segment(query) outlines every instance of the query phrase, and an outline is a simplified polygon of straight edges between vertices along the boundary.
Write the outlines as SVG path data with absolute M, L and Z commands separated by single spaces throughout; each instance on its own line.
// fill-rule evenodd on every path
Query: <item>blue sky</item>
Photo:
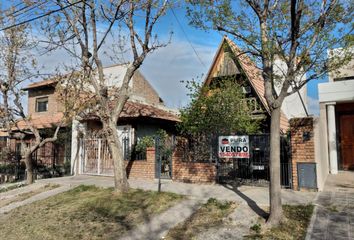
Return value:
M 213 31 L 206 32 L 195 28 L 188 25 L 188 20 L 185 15 L 185 11 L 182 7 L 173 9 L 181 25 L 181 27 L 170 9 L 167 13 L 156 26 L 158 37 L 163 40 L 167 40 L 171 31 L 173 31 L 171 44 L 164 48 L 159 49 L 148 56 L 141 68 L 141 71 L 158 92 L 165 101 L 167 106 L 175 108 L 180 108 L 188 103 L 187 91 L 181 80 L 202 79 L 202 75 L 206 73 L 209 67 L 222 38 L 223 34 Z M 41 65 L 46 69 L 54 69 L 58 63 L 67 61 L 68 57 L 64 52 L 58 51 L 47 55 L 41 56 L 38 60 Z M 327 80 L 317 81 L 310 82 L 307 86 L 308 98 L 308 104 L 310 109 L 310 113 L 318 114 L 318 95 L 317 84 Z M 110 65 L 115 63 L 105 57 L 104 65 Z
M 189 25 L 184 9 L 181 8 L 173 10 L 177 16 L 178 20 L 182 26 L 181 28 L 171 11 L 169 11 L 160 23 L 159 28 L 159 34 L 165 34 L 169 31 L 173 30 L 174 32 L 171 45 L 173 47 L 183 43 L 186 48 L 184 50 L 189 52 L 188 56 L 191 63 L 187 64 L 182 62 L 178 62 L 178 56 L 173 57 L 172 60 L 168 57 L 170 64 L 178 64 L 174 67 L 170 66 L 171 69 L 176 68 L 180 69 L 173 78 L 173 81 L 177 81 L 178 77 L 182 80 L 188 80 L 206 73 L 210 65 L 219 44 L 222 38 L 223 34 L 215 31 L 210 31 L 206 32 L 195 28 Z M 323 80 L 312 80 L 307 86 L 308 99 L 308 106 L 310 114 L 319 114 L 318 95 L 318 83 L 327 82 L 327 76 Z M 165 88 L 163 87 L 164 83 L 159 82 L 163 79 L 155 71 L 151 71 L 148 69 L 153 63 L 148 59 L 146 63 L 142 68 L 145 73 L 154 84 L 155 80 L 158 84 L 155 86 L 163 96 Z M 169 105 L 173 107 L 180 107 L 179 102 L 174 100 L 174 98 L 165 97 Z M 150 58 L 156 60 L 165 53 L 157 52 L 155 56 L 150 56 Z M 206 67 L 201 64 L 197 56 L 194 52 L 192 46 L 193 46 L 199 56 L 202 56 L 202 60 Z M 184 95 L 180 95 L 182 105 L 186 103 Z M 190 75 L 184 75 L 183 72 L 185 68 Z M 185 92 L 178 88 L 173 90 L 179 89 L 181 94 L 185 94 Z M 194 67 L 194 71 L 189 68 Z M 170 53 L 173 56 L 174 51 Z M 164 72 L 163 75 L 168 73 Z M 190 44 L 188 41 L 189 38 Z

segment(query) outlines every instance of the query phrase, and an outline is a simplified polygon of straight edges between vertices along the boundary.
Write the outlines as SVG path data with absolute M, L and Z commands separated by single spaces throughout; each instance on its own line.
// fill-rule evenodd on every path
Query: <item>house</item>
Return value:
M 163 101 L 156 91 L 140 72 L 136 71 L 130 83 L 131 95 L 129 101 L 125 105 L 118 124 L 118 129 L 119 133 L 124 135 L 125 150 L 130 151 L 138 140 L 148 135 L 153 135 L 160 129 L 170 132 L 175 132 L 175 123 L 179 121 L 175 111 L 165 107 Z M 75 155 L 78 149 L 78 140 L 86 144 L 80 146 L 84 147 L 81 152 L 89 154 L 93 166 L 97 166 L 98 160 L 94 158 L 92 150 L 97 150 L 98 145 L 93 144 L 99 142 L 105 144 L 100 131 L 101 125 L 99 119 L 90 109 L 86 109 L 83 117 L 76 116 L 81 120 L 79 122 L 76 118 L 71 121 L 64 124 L 60 129 L 58 136 L 58 140 L 53 143 L 47 143 L 33 154 L 33 159 L 37 167 L 43 167 L 53 169 L 72 170 L 72 173 L 79 173 L 76 169 Z M 42 136 L 52 136 L 54 130 L 63 119 L 64 106 L 60 99 L 59 93 L 57 88 L 59 83 L 54 78 L 32 83 L 22 89 L 28 93 L 27 104 L 28 116 L 33 126 L 37 128 L 41 132 Z M 103 68 L 108 87 L 117 88 L 121 83 L 126 70 L 126 65 L 116 65 Z M 23 120 L 17 121 L 17 127 L 14 131 L 18 131 L 27 132 L 25 139 L 26 144 L 30 144 L 34 137 Z M 20 140 L 12 139 L 8 144 L 15 153 L 20 156 L 21 148 Z M 112 162 L 107 158 L 105 169 L 108 175 L 112 175 Z M 5 131 L 0 140 L 7 140 L 7 135 Z M 91 174 L 95 174 L 90 167 L 90 172 L 81 171 L 81 173 Z M 102 149 L 108 154 L 108 147 L 102 145 Z M 82 131 L 77 131 L 79 127 Z M 80 133 L 80 139 L 77 137 Z
M 246 101 L 250 104 L 252 117 L 256 119 L 262 119 L 261 134 L 255 134 L 249 135 L 249 149 L 250 157 L 246 159 L 224 159 L 214 156 L 211 164 L 209 159 L 204 162 L 187 162 L 176 157 L 173 164 L 173 179 L 177 179 L 190 182 L 197 181 L 235 181 L 254 181 L 267 183 L 269 178 L 270 112 L 265 96 L 264 82 L 261 71 L 251 59 L 247 55 L 242 53 L 239 47 L 232 41 L 228 37 L 224 36 L 218 48 L 203 84 L 212 89 L 218 87 L 218 81 L 222 80 L 226 77 L 235 81 L 241 85 Z M 281 110 L 280 129 L 283 136 L 281 139 L 281 171 L 282 185 L 285 187 L 292 187 L 293 180 L 292 175 L 292 165 L 290 155 L 290 142 L 286 135 L 290 129 L 288 118 L 303 117 L 307 116 L 306 105 L 306 89 L 304 88 L 297 94 L 291 95 L 284 100 Z M 279 72 L 286 67 L 278 58 L 274 63 L 275 71 Z
M 217 82 L 221 78 L 227 76 L 233 77 L 241 84 L 246 97 L 247 101 L 252 103 L 253 108 L 251 111 L 254 116 L 265 120 L 265 124 L 263 132 L 269 132 L 270 118 L 270 114 L 268 105 L 264 96 L 265 95 L 264 82 L 261 71 L 251 59 L 245 54 L 243 54 L 239 47 L 232 41 L 228 37 L 224 36 L 218 48 L 215 56 L 204 81 L 204 85 L 211 86 Z M 306 88 L 302 88 L 299 93 L 291 95 L 285 98 L 281 110 L 281 131 L 285 134 L 289 126 L 288 119 L 295 117 L 302 117 L 306 116 Z M 275 72 L 279 72 L 286 67 L 284 65 L 278 58 L 274 64 Z M 275 88 L 279 91 L 279 86 Z
M 319 117 L 315 116 L 303 118 L 297 118 L 291 119 L 292 144 L 293 152 L 292 156 L 293 168 L 293 182 L 296 189 L 313 189 L 322 191 L 326 180 L 329 174 L 336 174 L 340 171 L 349 171 L 354 169 L 354 60 L 352 59 L 348 64 L 328 74 L 328 82 L 318 84 L 320 114 Z M 328 51 L 328 61 L 334 56 L 341 56 L 342 48 Z
M 53 134 L 55 129 L 63 119 L 63 107 L 58 100 L 58 95 L 56 88 L 58 81 L 50 79 L 32 83 L 22 89 L 27 92 L 27 113 L 33 127 L 39 130 L 43 137 L 51 137 Z M 69 124 L 63 124 L 59 132 L 57 141 L 47 143 L 36 151 L 32 156 L 35 164 L 37 168 L 50 169 L 62 169 L 59 171 L 64 171 L 64 165 L 68 163 L 70 158 L 71 138 L 71 129 Z M 20 131 L 27 133 L 24 140 L 28 146 L 35 139 L 25 121 L 19 120 L 13 130 L 15 134 Z M 10 139 L 10 149 L 18 156 L 17 159 L 20 159 L 21 151 L 21 145 L 20 140 L 14 139 Z
M 156 91 L 139 71 L 136 71 L 129 86 L 131 93 L 129 100 L 125 105 L 117 123 L 118 132 L 123 148 L 123 155 L 126 161 L 127 159 L 128 177 L 143 177 L 147 174 L 156 174 L 154 169 L 147 170 L 145 165 L 155 168 L 155 158 L 152 163 L 147 163 L 145 152 L 139 154 L 134 150 L 135 145 L 142 139 L 147 136 L 154 136 L 161 129 L 171 134 L 176 134 L 175 124 L 179 121 L 178 114 L 175 110 L 170 109 L 165 106 L 163 101 Z M 73 121 L 72 130 L 71 170 L 72 174 L 84 174 L 113 176 L 113 161 L 108 150 L 108 145 L 102 134 L 102 125 L 99 118 L 91 108 L 83 112 Z M 107 80 L 106 84 L 109 89 L 118 88 L 122 84 L 123 78 L 127 69 L 127 65 L 115 65 L 110 67 L 104 68 L 104 73 Z
M 320 83 L 318 86 L 319 95 L 320 113 L 319 122 L 321 130 L 324 134 L 323 135 L 321 144 L 322 164 L 324 168 L 323 173 L 325 177 L 329 173 L 336 174 L 340 171 L 354 170 L 354 58 L 348 64 L 333 72 L 329 73 L 329 81 L 326 83 Z M 328 58 L 341 54 L 342 49 L 335 49 L 328 52 Z

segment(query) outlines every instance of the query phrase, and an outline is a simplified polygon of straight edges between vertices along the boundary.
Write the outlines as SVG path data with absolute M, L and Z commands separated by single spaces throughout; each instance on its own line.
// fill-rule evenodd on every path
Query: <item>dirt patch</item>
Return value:
M 285 219 L 279 226 L 265 230 L 263 230 L 263 223 L 257 223 L 251 226 L 250 229 L 254 233 L 244 238 L 246 239 L 269 239 L 280 240 L 301 239 L 305 239 L 308 226 L 310 222 L 311 217 L 313 213 L 314 207 L 313 205 L 296 205 L 298 206 L 285 205 L 283 208 Z
M 222 225 L 225 218 L 236 208 L 236 204 L 233 202 L 222 202 L 217 200 L 213 198 L 210 198 L 207 203 L 204 204 L 185 221 L 177 225 L 177 226 L 170 230 L 168 234 L 164 239 L 171 240 L 179 240 L 192 239 L 202 232 L 205 231 L 211 227 L 217 227 Z

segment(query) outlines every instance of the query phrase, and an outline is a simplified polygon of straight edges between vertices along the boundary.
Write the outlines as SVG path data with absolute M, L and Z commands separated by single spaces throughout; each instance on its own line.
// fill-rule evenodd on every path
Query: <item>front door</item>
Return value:
M 340 115 L 340 132 L 341 136 L 340 145 L 341 154 L 340 165 L 341 169 L 346 170 L 354 170 L 354 114 L 343 114 L 345 115 Z

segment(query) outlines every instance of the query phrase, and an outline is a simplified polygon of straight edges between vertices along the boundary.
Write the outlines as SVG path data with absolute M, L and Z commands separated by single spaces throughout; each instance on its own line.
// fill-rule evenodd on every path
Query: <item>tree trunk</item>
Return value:
M 272 110 L 271 115 L 270 150 L 270 167 L 269 165 L 270 173 L 270 192 L 269 190 L 270 198 L 270 215 L 268 219 L 267 224 L 271 225 L 271 226 L 279 224 L 282 218 L 282 211 L 281 194 L 280 171 L 280 115 L 281 111 L 280 107 L 279 107 Z
M 112 157 L 114 170 L 114 178 L 115 188 L 117 192 L 127 192 L 129 189 L 129 184 L 127 178 L 124 160 L 123 157 L 122 146 L 120 141 L 119 140 L 116 124 L 112 123 L 106 123 L 108 124 L 103 124 L 106 135 L 108 142 L 109 149 Z
M 26 152 L 24 156 L 24 159 L 26 167 L 27 175 L 26 173 L 27 179 L 26 177 L 27 184 L 32 184 L 34 181 L 33 164 L 32 159 L 32 155 L 30 151 Z

